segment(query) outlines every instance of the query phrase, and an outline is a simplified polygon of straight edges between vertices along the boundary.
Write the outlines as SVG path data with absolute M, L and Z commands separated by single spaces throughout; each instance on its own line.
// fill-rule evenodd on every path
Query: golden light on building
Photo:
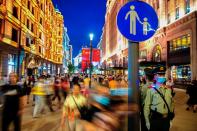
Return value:
M 24 49 L 25 54 L 23 60 L 24 65 L 21 70 L 23 73 L 25 69 L 29 68 L 28 63 L 31 62 L 32 56 L 38 66 L 41 62 L 43 66 L 43 64 L 48 63 L 48 65 L 54 65 L 54 67 L 62 64 L 63 55 L 61 53 L 63 49 L 62 43 L 63 39 L 63 17 L 60 11 L 54 8 L 52 0 L 1 0 L 0 7 L 0 15 L 1 41 L 0 46 L 2 46 L 2 49 L 5 49 L 4 52 L 0 53 L 0 68 L 0 74 L 7 74 L 2 71 L 2 67 L 3 68 L 8 69 L 2 64 L 7 58 L 3 58 L 3 54 L 9 54 L 13 55 L 14 59 L 17 59 L 18 51 L 18 47 L 21 47 L 21 49 Z M 17 67 L 13 67 L 13 71 L 15 71 Z M 52 69 L 51 70 L 52 73 Z
M 197 0 L 142 0 L 148 3 L 154 8 L 157 13 L 159 20 L 159 27 L 157 31 L 154 36 L 150 39 L 139 44 L 139 49 L 140 61 L 150 62 L 155 63 L 165 63 L 164 65 L 167 69 L 167 76 L 176 78 L 178 80 L 185 78 L 189 81 L 197 78 L 197 52 L 196 54 L 197 41 L 196 36 L 197 32 L 196 28 L 197 10 Z M 127 65 L 128 47 L 128 42 L 125 38 L 121 37 L 118 31 L 117 32 L 117 27 L 114 23 L 116 20 L 117 13 L 122 6 L 129 1 L 125 0 L 107 0 L 105 22 L 103 29 L 103 34 L 101 38 L 101 47 L 103 58 L 101 64 L 107 67 L 106 63 L 109 58 L 113 64 L 120 60 L 119 56 L 123 56 L 123 65 Z

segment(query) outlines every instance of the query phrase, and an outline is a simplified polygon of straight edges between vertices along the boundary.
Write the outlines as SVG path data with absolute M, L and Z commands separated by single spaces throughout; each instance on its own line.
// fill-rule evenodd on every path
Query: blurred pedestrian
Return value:
M 55 93 L 52 99 L 54 101 L 57 97 L 58 99 L 58 106 L 60 110 L 61 106 L 61 99 L 60 95 L 61 83 L 61 79 L 58 77 L 55 78 L 54 89 L 54 93 Z
M 193 107 L 193 112 L 196 113 L 197 109 L 197 94 L 196 96 L 197 92 L 197 80 L 192 80 L 191 84 L 187 87 L 187 91 L 186 92 L 189 96 L 189 98 L 187 102 L 188 108 L 187 106 L 186 110 L 190 110 L 191 107 Z
M 67 96 L 67 97 L 64 103 L 63 110 L 62 118 L 61 123 L 61 128 L 66 131 L 81 131 L 83 130 L 83 126 L 80 122 L 80 113 L 78 107 L 82 107 L 86 105 L 87 104 L 86 102 L 86 98 L 82 95 L 80 93 L 80 89 L 79 85 L 75 84 L 73 87 L 73 91 L 71 95 Z
M 79 82 L 81 89 L 80 91 L 83 96 L 87 98 L 88 96 L 88 87 L 85 86 L 84 81 L 82 78 Z
M 123 76 L 121 79 L 120 77 L 120 87 L 124 88 L 128 88 L 128 83 L 124 78 Z
M 84 84 L 85 88 L 89 88 L 90 80 L 90 79 L 87 74 L 84 79 Z
M 9 129 L 10 124 L 13 122 L 14 124 L 14 130 L 16 131 L 20 131 L 21 129 L 21 118 L 26 101 L 25 92 L 22 88 L 18 85 L 17 84 L 18 79 L 16 74 L 14 73 L 10 73 L 9 76 L 9 80 L 8 84 L 2 86 L 0 93 L 1 92 L 2 92 L 5 98 L 4 103 L 4 105 L 2 113 L 2 131 L 8 131 Z
M 61 83 L 62 92 L 64 97 L 64 101 L 65 100 L 69 92 L 70 88 L 70 83 L 67 77 L 63 77 L 65 78 L 62 78 Z
M 116 89 L 118 85 L 118 84 L 114 77 L 112 77 L 112 78 L 109 82 L 109 88 L 112 89 Z
M 47 77 L 44 82 L 44 85 L 46 93 L 46 104 L 51 112 L 54 112 L 54 109 L 52 107 L 52 102 L 51 97 L 53 94 L 53 84 L 50 78 L 50 76 L 47 76 Z
M 172 90 L 172 96 L 174 97 L 175 96 L 174 85 L 174 84 L 171 78 L 169 78 L 166 83 L 166 86 Z
M 1 91 L 0 94 L 0 109 L 3 105 L 3 95 Z M 5 86 L 5 84 L 0 74 L 0 91 L 1 89 L 1 88 L 4 84 Z
M 35 83 L 35 85 L 32 89 L 32 94 L 35 95 L 35 105 L 33 113 L 33 118 L 35 118 L 39 117 L 39 116 L 44 108 L 46 100 L 46 91 L 44 85 L 44 78 L 45 77 L 41 76 L 37 79 L 39 80 Z

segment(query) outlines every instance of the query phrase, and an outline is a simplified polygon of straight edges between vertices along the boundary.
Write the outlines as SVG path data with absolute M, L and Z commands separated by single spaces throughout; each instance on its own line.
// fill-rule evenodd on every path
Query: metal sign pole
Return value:
M 90 68 L 89 72 L 90 80 L 89 84 L 89 88 L 91 88 L 92 76 L 92 39 L 90 42 L 90 66 L 89 70 Z
M 117 23 L 119 30 L 123 36 L 127 38 L 129 40 L 128 43 L 128 84 L 129 88 L 128 99 L 128 110 L 132 112 L 132 114 L 128 116 L 128 130 L 131 131 L 140 131 L 140 122 L 139 97 L 139 66 L 138 60 L 139 58 L 139 42 L 145 41 L 146 40 L 153 36 L 157 29 L 158 25 L 158 18 L 157 14 L 153 8 L 148 4 L 145 2 L 137 0 L 128 0 L 128 4 L 127 2 L 119 11 L 117 17 Z
M 139 54 L 139 42 L 136 42 L 128 41 L 128 85 L 131 92 L 128 96 L 128 101 L 129 105 L 132 105 L 137 106 L 138 110 L 133 115 L 128 118 L 128 131 L 140 131 L 140 122 L 139 105 L 139 87 L 138 76 L 139 68 L 138 64 Z M 135 1 L 133 0 L 128 0 L 128 2 L 131 1 Z M 132 111 L 132 109 L 129 109 L 129 111 Z M 131 108 L 130 106 L 129 108 Z
M 128 104 L 133 106 L 129 106 L 129 111 L 131 111 L 134 109 L 130 109 L 132 107 L 138 106 L 137 107 L 138 110 L 131 116 L 128 117 L 128 131 L 140 131 L 140 127 L 139 120 L 140 122 L 139 107 L 139 90 L 138 73 L 138 66 L 139 48 L 139 42 L 133 42 L 129 41 L 128 44 L 128 84 L 131 92 L 129 93 L 128 98 Z

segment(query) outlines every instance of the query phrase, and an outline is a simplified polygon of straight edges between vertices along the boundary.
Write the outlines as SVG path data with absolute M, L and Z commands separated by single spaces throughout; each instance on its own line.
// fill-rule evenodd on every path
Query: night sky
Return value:
M 73 59 L 78 53 L 82 46 L 87 46 L 89 47 L 90 40 L 89 39 L 89 33 L 93 33 L 94 34 L 93 47 L 96 47 L 100 39 L 102 32 L 102 28 L 104 24 L 106 7 L 106 1 L 108 0 L 52 0 L 54 4 L 55 8 L 57 4 L 57 6 L 59 10 L 60 10 L 64 17 L 64 24 L 68 29 L 68 34 L 70 38 L 71 42 L 73 46 Z

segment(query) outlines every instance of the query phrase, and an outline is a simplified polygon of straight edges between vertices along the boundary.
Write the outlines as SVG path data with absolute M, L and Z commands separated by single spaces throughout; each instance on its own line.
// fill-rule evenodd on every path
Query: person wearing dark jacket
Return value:
M 197 92 L 197 80 L 192 80 L 191 84 L 187 87 L 187 91 L 186 92 L 189 96 L 189 98 L 187 102 L 188 108 L 187 106 L 186 110 L 189 110 L 191 106 L 192 108 L 193 106 L 193 112 L 196 113 L 197 109 L 197 94 L 196 96 Z
M 17 86 L 17 75 L 14 73 L 10 73 L 9 78 L 9 83 L 5 85 L 2 86 L 1 91 L 4 96 L 5 99 L 4 100 L 2 115 L 2 131 L 8 131 L 11 123 L 12 121 L 14 124 L 14 130 L 16 131 L 20 131 L 21 129 L 21 116 L 23 111 L 24 103 L 25 105 L 25 100 L 26 98 L 24 97 L 26 93 L 25 92 L 18 84 Z

